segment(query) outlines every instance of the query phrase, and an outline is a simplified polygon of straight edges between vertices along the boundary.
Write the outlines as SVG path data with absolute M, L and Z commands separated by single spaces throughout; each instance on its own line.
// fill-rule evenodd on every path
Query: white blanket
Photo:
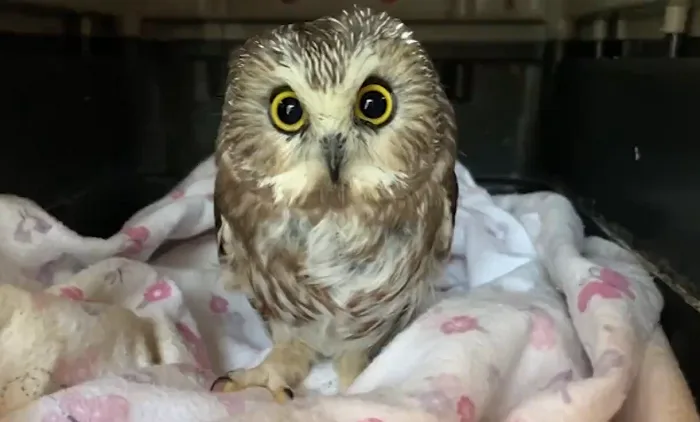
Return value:
M 121 232 L 106 240 L 80 237 L 26 199 L 5 195 L 0 198 L 0 421 L 85 422 L 308 420 L 367 422 L 422 421 L 507 421 L 514 422 L 609 421 L 638 388 L 636 379 L 647 349 L 655 345 L 668 356 L 668 347 L 658 324 L 662 300 L 652 281 L 633 255 L 602 238 L 584 238 L 582 223 L 567 200 L 553 192 L 493 197 L 475 184 L 465 167 L 457 166 L 460 194 L 452 256 L 441 291 L 445 297 L 399 336 L 371 363 L 345 396 L 335 396 L 335 377 L 328 364 L 317 367 L 306 383 L 312 394 L 283 407 L 272 402 L 266 391 L 254 389 L 241 393 L 209 393 L 213 378 L 235 368 L 257 365 L 270 345 L 258 317 L 240 293 L 223 291 L 219 284 L 212 209 L 214 166 L 211 158 L 200 165 L 168 195 L 132 216 Z M 668 381 L 688 420 L 697 420 L 689 394 L 671 356 Z M 636 405 L 630 412 L 650 414 Z

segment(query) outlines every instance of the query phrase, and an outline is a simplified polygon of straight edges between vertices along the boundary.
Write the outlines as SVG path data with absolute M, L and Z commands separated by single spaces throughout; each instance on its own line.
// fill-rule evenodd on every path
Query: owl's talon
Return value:
M 293 399 L 294 397 L 293 391 L 289 388 L 283 388 L 283 389 L 272 392 L 274 398 L 277 403 L 282 404 L 283 404 Z
M 233 380 L 228 376 L 221 376 L 214 381 L 210 389 L 211 391 L 222 392 L 234 392 L 243 390 L 247 387 L 243 385 Z
M 212 385 L 211 391 L 217 391 L 229 393 L 242 391 L 248 388 L 263 388 L 269 391 L 277 403 L 282 404 L 294 399 L 295 395 L 292 389 L 288 387 L 276 388 L 272 388 L 267 385 L 260 385 L 239 380 L 244 377 L 244 372 L 232 372 L 227 375 L 217 378 Z
M 339 378 L 339 385 L 341 392 L 345 392 L 353 383 L 355 380 L 366 367 L 368 363 L 368 356 L 366 351 L 356 351 L 352 352 L 346 352 L 334 360 L 334 365 Z
M 214 380 L 210 388 L 210 391 L 215 392 L 224 392 L 230 382 L 230 379 L 226 376 L 220 376 Z

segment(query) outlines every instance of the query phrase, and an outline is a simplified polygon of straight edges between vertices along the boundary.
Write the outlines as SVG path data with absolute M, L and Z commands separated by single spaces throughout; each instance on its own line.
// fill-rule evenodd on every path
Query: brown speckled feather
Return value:
M 442 269 L 450 251 L 458 191 L 454 168 L 456 150 L 454 112 L 440 85 L 433 65 L 400 21 L 360 8 L 337 17 L 284 27 L 248 41 L 232 60 L 216 155 L 218 168 L 215 191 L 218 240 L 229 287 L 242 289 L 267 322 L 275 343 L 300 341 L 324 356 L 338 356 L 348 351 L 375 348 L 414 318 L 431 298 L 434 282 L 442 276 Z M 388 82 L 397 105 L 393 119 L 383 128 L 369 128 L 351 119 L 355 94 L 370 76 Z M 309 117 L 308 127 L 297 134 L 285 136 L 271 126 L 267 110 L 271 91 L 285 85 L 296 92 Z M 344 139 L 342 180 L 332 183 L 318 148 L 329 135 Z

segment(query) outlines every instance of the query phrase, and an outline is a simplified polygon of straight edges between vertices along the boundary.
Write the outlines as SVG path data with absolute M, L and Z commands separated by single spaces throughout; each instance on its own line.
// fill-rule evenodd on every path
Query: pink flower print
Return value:
M 555 322 L 552 316 L 548 313 L 540 309 L 532 309 L 530 318 L 531 320 L 530 345 L 537 350 L 551 350 L 556 344 L 557 339 Z
M 139 254 L 143 250 L 145 242 L 147 241 L 150 236 L 150 231 L 146 227 L 140 226 L 135 227 L 127 228 L 121 232 L 128 237 L 124 253 L 128 255 L 132 255 Z
M 143 295 L 143 301 L 139 304 L 137 308 L 140 309 L 147 305 L 147 304 L 156 302 L 170 298 L 172 296 L 173 290 L 171 284 L 167 281 L 162 279 L 157 281 L 146 289 Z
M 228 312 L 228 308 L 229 304 L 228 301 L 224 298 L 220 296 L 214 294 L 211 299 L 209 303 L 209 307 L 212 313 L 219 314 Z
M 440 327 L 441 332 L 448 335 L 452 334 L 463 333 L 476 330 L 476 331 L 485 332 L 485 331 L 479 324 L 478 320 L 476 318 L 469 316 L 463 315 L 454 317 L 447 321 L 443 323 Z
M 129 422 L 130 406 L 126 398 L 118 395 L 109 395 L 93 397 L 88 398 L 77 394 L 71 394 L 59 398 L 59 403 L 60 413 L 55 411 L 42 417 L 42 422 Z
M 178 322 L 174 325 L 183 339 L 189 351 L 192 355 L 199 367 L 206 370 L 210 370 L 211 366 L 204 342 L 189 326 L 182 322 Z
M 216 393 L 215 396 L 218 401 L 225 407 L 228 415 L 230 416 L 242 413 L 245 411 L 245 402 L 241 395 L 236 393 Z
M 60 288 L 60 296 L 73 300 L 77 301 L 81 301 L 85 300 L 85 295 L 82 289 L 76 286 L 66 286 Z
M 476 422 L 476 414 L 475 405 L 469 397 L 465 396 L 461 396 L 458 400 L 456 406 L 456 412 L 459 417 L 459 422 Z
M 31 243 L 33 239 L 33 233 L 46 234 L 51 230 L 52 226 L 49 222 L 40 217 L 35 216 L 25 210 L 20 212 L 20 220 L 15 229 L 13 237 L 15 241 L 23 243 Z
M 92 347 L 84 351 L 73 359 L 62 357 L 56 361 L 53 372 L 52 379 L 63 388 L 73 386 L 94 378 L 97 371 L 97 362 L 99 355 L 98 348 Z
M 159 280 L 149 287 L 144 293 L 144 299 L 150 302 L 154 302 L 169 298 L 172 294 L 172 288 L 170 284 L 165 280 Z
M 634 299 L 635 295 L 633 291 L 631 291 L 631 284 L 628 278 L 618 272 L 608 268 L 601 268 L 599 276 L 600 280 L 609 285 L 614 286 L 624 293 L 632 299 Z
M 586 311 L 591 301 L 595 296 L 599 296 L 604 299 L 621 299 L 626 296 L 633 300 L 637 297 L 631 289 L 631 284 L 628 279 L 621 274 L 613 270 L 606 268 L 599 269 L 595 268 L 591 270 L 591 274 L 597 276 L 598 280 L 591 281 L 587 282 L 578 294 L 578 309 L 581 313 Z

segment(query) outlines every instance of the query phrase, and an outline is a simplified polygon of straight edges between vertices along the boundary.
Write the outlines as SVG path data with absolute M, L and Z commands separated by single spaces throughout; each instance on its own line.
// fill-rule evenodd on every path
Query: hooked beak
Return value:
M 339 135 L 335 135 L 327 136 L 322 140 L 323 152 L 329 172 L 330 178 L 333 183 L 337 183 L 339 179 L 341 166 L 343 162 L 344 158 L 345 139 Z

